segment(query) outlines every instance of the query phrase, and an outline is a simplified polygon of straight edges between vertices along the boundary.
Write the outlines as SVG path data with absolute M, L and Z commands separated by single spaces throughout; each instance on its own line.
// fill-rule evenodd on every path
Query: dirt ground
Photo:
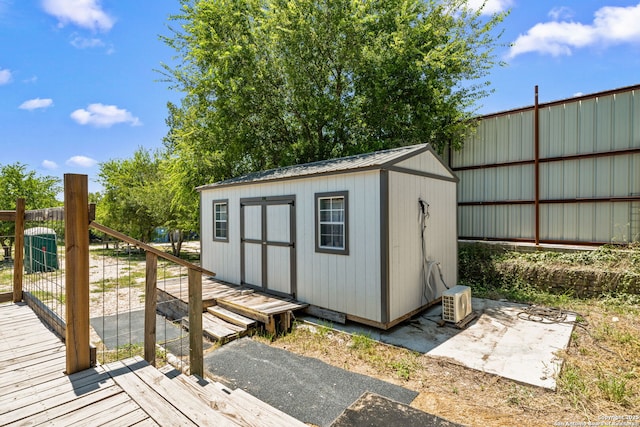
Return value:
M 325 327 L 298 324 L 292 333 L 272 339 L 259 336 L 253 338 L 301 355 L 317 358 L 335 366 L 390 382 L 420 393 L 411 406 L 458 423 L 471 426 L 515 426 L 590 425 L 611 425 L 617 422 L 640 427 L 640 327 L 638 320 L 640 311 L 636 298 L 629 302 L 603 299 L 569 299 L 562 302 L 562 308 L 579 312 L 584 321 L 573 332 L 569 348 L 560 354 L 565 361 L 556 392 L 522 384 L 461 366 L 449 360 L 431 357 L 376 342 L 365 336 L 350 335 Z M 144 308 L 144 257 L 130 261 L 126 258 L 116 260 L 96 253 L 91 256 L 90 317 L 104 316 Z M 187 274 L 176 267 L 160 267 L 159 278 Z M 99 338 L 93 333 L 92 342 L 98 342 Z

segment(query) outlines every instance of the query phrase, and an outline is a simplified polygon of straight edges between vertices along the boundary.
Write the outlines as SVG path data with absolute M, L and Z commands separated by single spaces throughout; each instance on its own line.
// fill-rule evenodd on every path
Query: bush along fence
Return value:
M 606 294 L 640 294 L 640 246 L 619 247 L 603 246 L 595 250 L 561 251 L 521 250 L 517 246 L 509 247 L 479 242 L 481 243 L 461 243 L 459 247 L 459 282 L 486 289 L 507 287 L 523 283 L 540 290 L 556 294 L 566 294 L 578 297 L 596 297 Z

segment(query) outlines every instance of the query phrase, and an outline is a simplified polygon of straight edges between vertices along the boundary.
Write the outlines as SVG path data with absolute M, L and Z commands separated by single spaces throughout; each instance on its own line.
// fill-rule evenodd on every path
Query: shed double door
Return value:
M 296 280 L 295 225 L 295 196 L 280 196 L 276 197 L 246 198 L 240 199 L 241 251 L 241 284 L 260 288 L 265 291 L 295 297 Z

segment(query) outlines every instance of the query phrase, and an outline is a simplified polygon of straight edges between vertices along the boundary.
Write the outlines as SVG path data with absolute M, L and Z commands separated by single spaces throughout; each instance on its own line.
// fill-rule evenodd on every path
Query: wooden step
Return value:
M 185 387 L 176 386 L 176 383 L 148 364 L 141 358 L 135 357 L 119 362 L 113 362 L 103 366 L 114 381 L 127 390 L 132 399 L 160 425 L 165 425 L 232 426 L 238 425 L 223 414 L 200 401 L 193 398 L 193 394 Z
M 175 380 L 179 381 L 191 388 L 195 394 L 209 406 L 220 412 L 240 426 L 251 427 L 278 427 L 282 426 L 303 427 L 307 425 L 300 421 L 239 389 L 233 391 L 222 384 L 209 381 L 194 375 L 190 376 L 180 375 Z
M 247 330 L 239 326 L 227 322 L 205 311 L 202 316 L 202 321 L 203 335 L 212 340 L 225 342 L 244 336 L 247 332 Z M 182 324 L 185 328 L 189 329 L 189 320 L 187 316 L 182 319 Z
M 245 330 L 252 327 L 256 325 L 256 321 L 237 313 L 216 305 L 216 306 L 207 307 L 207 311 L 217 317 L 225 321 L 236 325 L 244 328 Z

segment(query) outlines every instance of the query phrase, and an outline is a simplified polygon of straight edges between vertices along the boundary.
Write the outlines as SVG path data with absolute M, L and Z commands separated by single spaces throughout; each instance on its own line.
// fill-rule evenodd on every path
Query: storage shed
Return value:
M 348 157 L 263 171 L 199 187 L 201 198 L 201 243 L 203 267 L 216 272 L 219 280 L 257 288 L 269 292 L 291 296 L 314 307 L 344 314 L 347 319 L 387 329 L 437 301 L 446 287 L 453 287 L 457 281 L 456 191 L 457 178 L 427 143 Z

